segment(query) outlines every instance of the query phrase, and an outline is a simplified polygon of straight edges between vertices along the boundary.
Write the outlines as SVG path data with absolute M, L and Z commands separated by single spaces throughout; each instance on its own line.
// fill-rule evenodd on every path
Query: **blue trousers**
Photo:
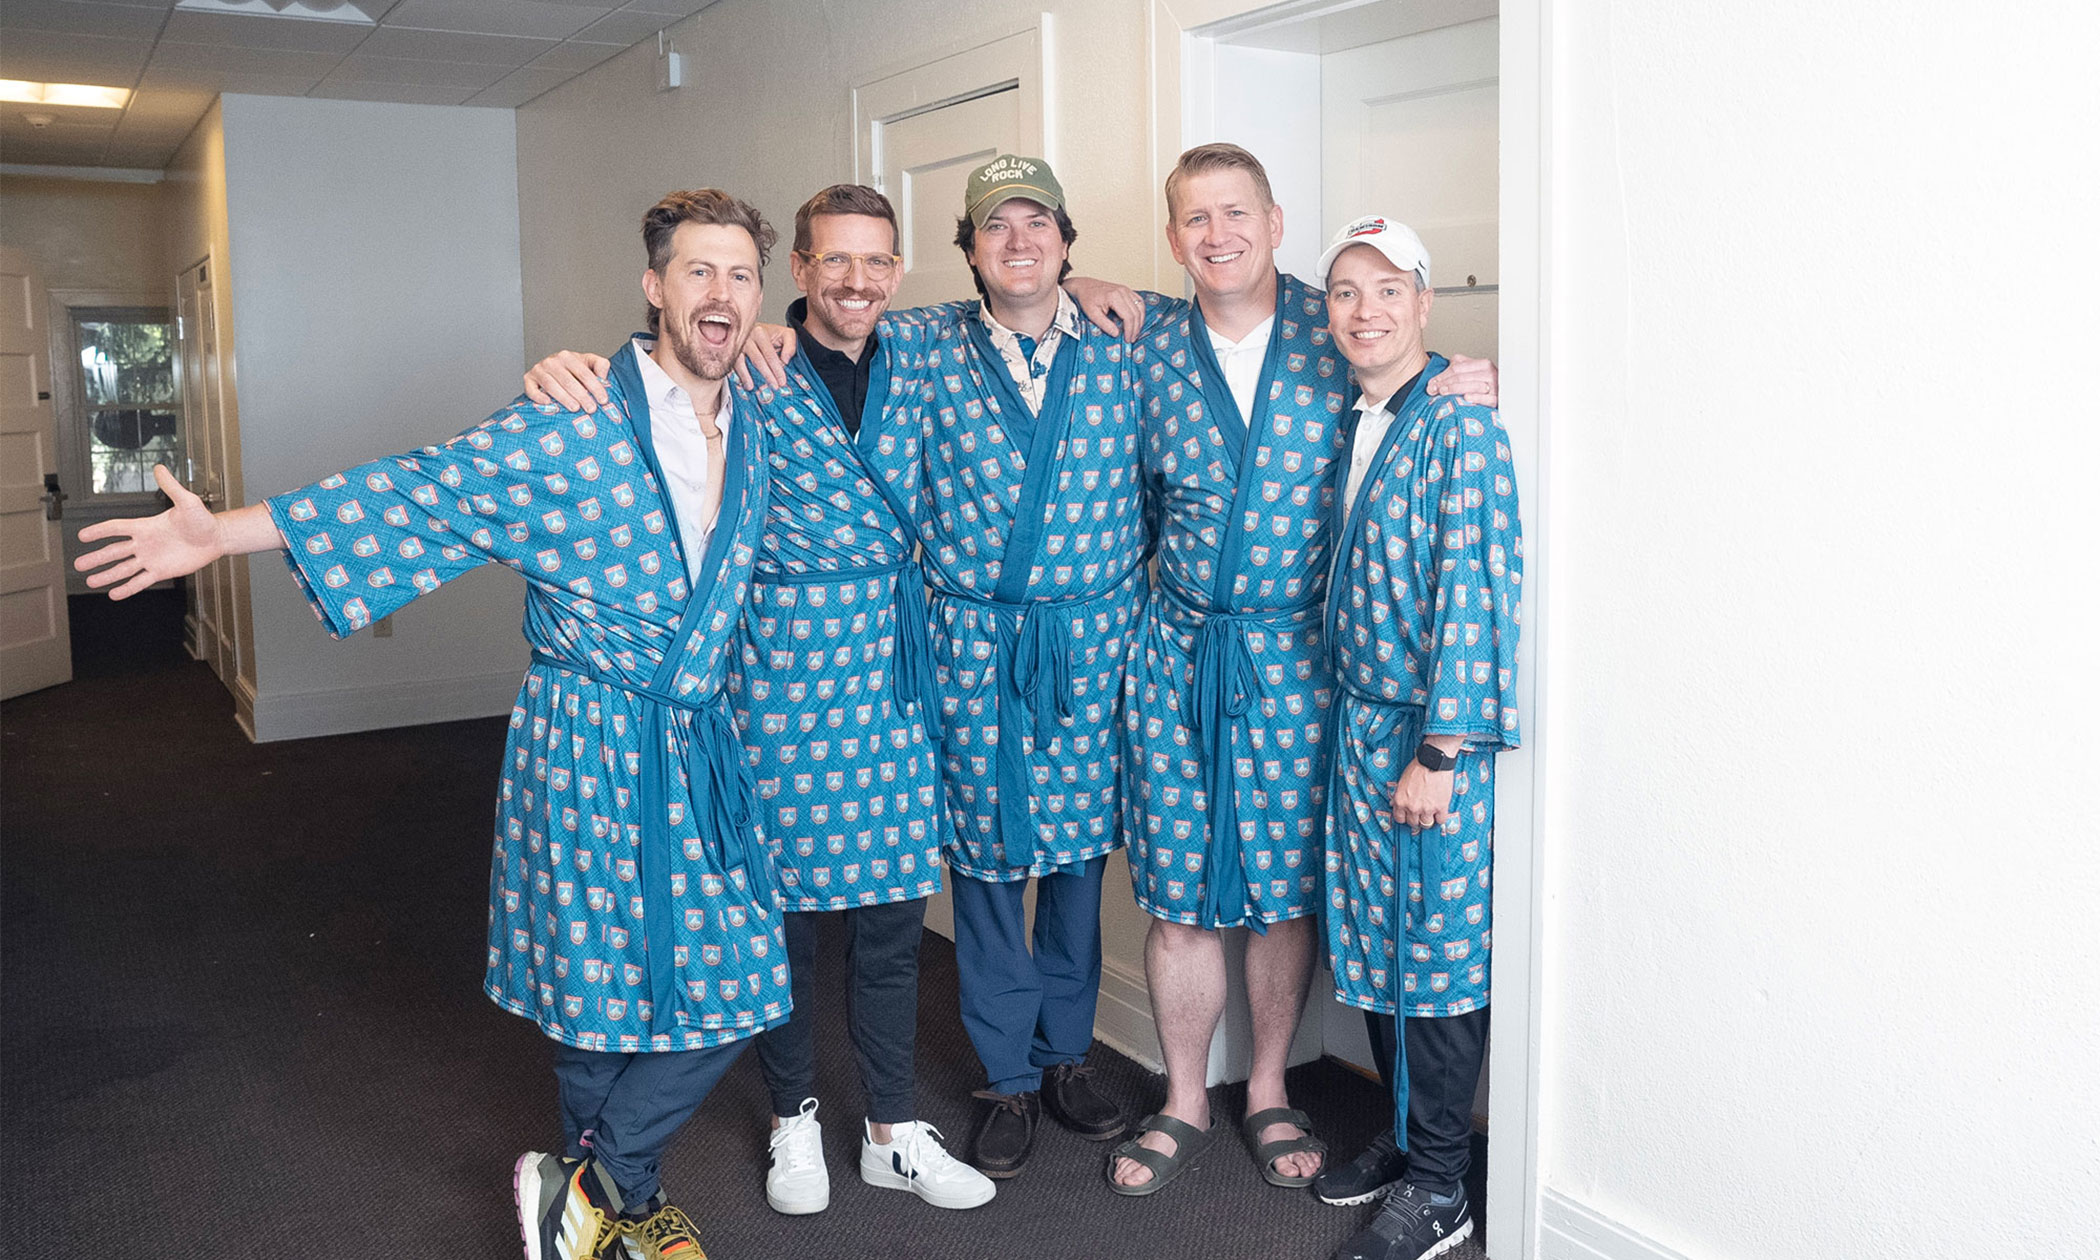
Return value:
M 747 1042 L 742 1040 L 704 1049 L 648 1053 L 625 1053 L 584 1050 L 555 1043 L 554 1063 L 568 1156 L 593 1159 L 617 1188 L 623 1205 L 632 1211 L 658 1192 L 661 1154 L 681 1125 L 704 1100 Z
M 1037 878 L 1036 914 L 1031 947 L 1023 899 L 1027 881 L 999 883 L 981 881 L 956 873 L 951 877 L 962 1019 L 993 1090 L 1010 1094 L 1040 1089 L 1044 1068 L 1058 1063 L 1083 1061 L 1091 1045 L 1101 969 L 1100 902 L 1105 856 Z

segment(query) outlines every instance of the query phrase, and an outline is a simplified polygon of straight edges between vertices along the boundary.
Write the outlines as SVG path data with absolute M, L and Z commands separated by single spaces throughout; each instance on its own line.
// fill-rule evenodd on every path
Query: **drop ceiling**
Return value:
M 105 85 L 134 89 L 124 110 L 0 104 L 0 164 L 162 169 L 218 94 L 227 92 L 514 109 L 715 0 L 232 0 L 227 9 L 246 8 L 274 15 L 200 9 L 221 0 L 0 0 L 0 79 Z M 314 13 L 330 20 L 289 16 L 279 11 Z M 31 113 L 49 119 L 41 128 L 24 119 Z

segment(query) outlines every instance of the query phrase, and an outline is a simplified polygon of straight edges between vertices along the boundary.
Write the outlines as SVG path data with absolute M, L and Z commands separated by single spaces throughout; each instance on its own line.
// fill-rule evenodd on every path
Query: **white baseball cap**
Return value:
M 1430 283 L 1430 256 L 1417 234 L 1406 225 L 1388 217 L 1372 215 L 1355 219 L 1342 227 L 1318 260 L 1317 270 L 1322 286 L 1326 287 L 1328 274 L 1336 258 L 1349 247 L 1360 244 L 1374 247 L 1400 270 L 1418 272 L 1425 287 Z

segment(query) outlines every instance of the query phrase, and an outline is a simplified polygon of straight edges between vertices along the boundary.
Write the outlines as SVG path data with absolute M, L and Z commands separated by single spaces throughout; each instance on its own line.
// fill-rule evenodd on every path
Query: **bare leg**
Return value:
M 1314 918 L 1306 917 L 1269 925 L 1266 934 L 1249 934 L 1244 965 L 1252 1020 L 1253 1046 L 1247 1105 L 1248 1114 L 1273 1107 L 1289 1107 L 1284 1078 L 1290 1047 L 1305 1004 L 1313 960 Z M 1303 1152 L 1276 1159 L 1274 1169 L 1287 1176 L 1310 1176 L 1319 1173 L 1324 1159 L 1317 1153 Z M 1302 1131 L 1290 1124 L 1269 1125 L 1259 1136 L 1261 1142 L 1302 1136 Z
M 1168 1078 L 1168 1098 L 1161 1112 L 1198 1128 L 1209 1128 L 1210 1118 L 1205 1083 L 1211 1042 L 1224 1008 L 1226 989 L 1225 963 L 1217 932 L 1156 919 L 1150 925 L 1146 948 L 1146 970 L 1152 1005 Z M 1153 1173 L 1130 1159 L 1117 1159 L 1113 1179 L 1120 1185 L 1139 1185 L 1151 1179 Z M 1145 1133 L 1142 1145 L 1170 1155 L 1176 1146 L 1172 1138 L 1156 1133 Z

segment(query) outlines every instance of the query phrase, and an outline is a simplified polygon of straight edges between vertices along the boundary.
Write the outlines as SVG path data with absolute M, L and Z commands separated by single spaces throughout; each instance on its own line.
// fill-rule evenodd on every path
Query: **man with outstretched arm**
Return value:
M 261 503 L 215 516 L 160 468 L 155 476 L 176 505 L 156 518 L 91 525 L 81 538 L 115 540 L 76 562 L 117 599 L 229 555 L 280 549 L 329 632 L 343 638 L 478 565 L 502 562 L 526 578 L 525 631 L 535 650 L 514 710 L 503 764 L 492 862 L 486 992 L 551 1037 L 565 1149 L 518 1159 L 514 1186 L 528 1260 L 580 1260 L 624 1251 L 627 1260 L 695 1260 L 702 1252 L 690 1220 L 660 1193 L 660 1154 L 752 1035 L 790 1015 L 789 974 L 771 862 L 756 826 L 748 765 L 722 690 L 766 511 L 765 434 L 725 379 L 756 321 L 771 230 L 752 207 L 716 189 L 668 194 L 643 217 L 650 344 L 634 341 L 613 358 L 608 404 L 592 416 L 518 401 L 450 441 L 351 469 Z
M 1214 1139 L 1205 1072 L 1228 987 L 1220 927 L 1249 928 L 1243 966 L 1254 1037 L 1242 1137 L 1266 1181 L 1285 1188 L 1340 1181 L 1386 1184 L 1398 1171 L 1384 1167 L 1325 1169 L 1325 1147 L 1287 1097 L 1283 1076 L 1314 968 L 1334 686 L 1322 622 L 1333 535 L 1334 466 L 1345 456 L 1347 367 L 1327 335 L 1323 294 L 1274 266 L 1285 224 L 1260 161 L 1238 145 L 1212 143 L 1186 151 L 1166 180 L 1167 240 L 1197 294 L 1193 303 L 1146 294 L 1153 311 L 1135 350 L 1143 371 L 1142 474 L 1159 516 L 1157 595 L 1126 682 L 1125 821 L 1135 899 L 1151 918 L 1145 971 L 1169 1081 L 1165 1105 L 1112 1153 L 1110 1188 L 1133 1197 L 1159 1191 Z M 1444 391 L 1493 393 L 1493 365 L 1474 360 L 1436 382 Z
M 1381 1040 L 1393 1055 L 1396 1143 L 1407 1172 L 1372 1222 L 1332 1254 L 1331 1260 L 1431 1260 L 1471 1235 L 1474 1225 L 1463 1181 L 1470 1167 L 1472 1106 L 1488 1034 L 1495 754 L 1519 744 L 1515 683 L 1521 615 L 1522 540 L 1509 436 L 1495 410 L 1429 394 L 1425 386 L 1445 365 L 1422 344 L 1433 301 L 1428 253 L 1415 233 L 1394 219 L 1373 215 L 1345 225 L 1321 259 L 1331 335 L 1350 363 L 1357 389 L 1326 617 L 1341 705 L 1328 813 L 1326 872 L 1328 938 L 1338 999 L 1402 1024 Z

